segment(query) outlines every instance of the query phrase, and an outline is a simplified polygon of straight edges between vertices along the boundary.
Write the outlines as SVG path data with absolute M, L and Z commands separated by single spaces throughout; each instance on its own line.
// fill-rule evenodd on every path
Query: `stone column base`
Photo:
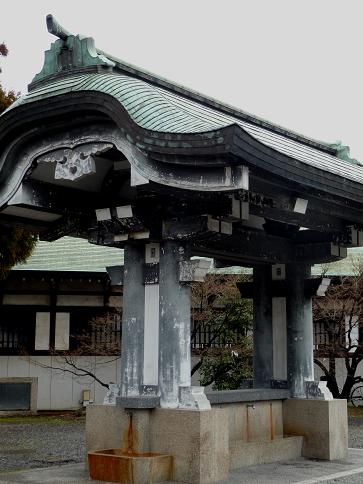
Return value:
M 129 446 L 130 432 L 132 433 L 132 447 L 135 452 L 150 452 L 150 440 L 149 436 L 150 420 L 150 411 L 147 409 L 134 409 L 131 411 L 116 405 L 89 405 L 86 410 L 86 447 L 87 451 L 94 451 L 102 449 L 117 448 L 127 451 Z M 132 422 L 130 417 L 132 414 Z
M 229 469 L 229 450 L 228 409 L 213 408 L 209 410 L 165 409 L 160 408 L 152 409 L 132 409 L 126 410 L 118 406 L 108 405 L 87 406 L 86 429 L 86 443 L 87 451 L 115 448 L 128 449 L 131 434 L 132 450 L 139 453 L 150 452 L 172 455 L 174 466 L 173 480 L 197 484 L 222 481 L 228 477 Z M 132 424 L 129 423 L 132 415 Z
M 202 483 L 217 482 L 227 479 L 229 472 L 229 448 L 228 409 L 212 408 L 211 410 L 205 410 L 201 411 L 181 409 L 156 409 L 152 412 L 151 423 L 151 447 L 153 451 L 172 454 L 174 459 L 174 481 L 193 483 Z
M 303 450 L 303 456 L 309 458 L 315 458 L 327 460 L 341 460 L 347 458 L 348 446 L 347 400 L 324 400 L 302 399 L 294 398 L 283 401 L 283 424 L 284 434 L 291 435 L 298 435 L 304 437 Z
M 191 386 L 187 387 L 179 387 L 179 409 L 196 410 L 211 410 L 211 405 L 204 391 L 204 387 L 198 386 Z

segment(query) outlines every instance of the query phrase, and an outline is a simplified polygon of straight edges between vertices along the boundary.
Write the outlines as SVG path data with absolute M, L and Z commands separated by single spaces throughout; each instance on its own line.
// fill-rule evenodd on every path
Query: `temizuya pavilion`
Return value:
M 135 451 L 168 453 L 174 457 L 174 480 L 189 482 L 215 482 L 225 478 L 231 468 L 301 455 L 327 459 L 345 458 L 347 450 L 346 402 L 329 399 L 329 392 L 314 381 L 311 297 L 318 287 L 310 277 L 310 265 L 338 260 L 346 256 L 346 247 L 363 244 L 363 167 L 349 158 L 348 148 L 317 142 L 257 118 L 120 61 L 95 47 L 93 39 L 70 34 L 48 15 L 48 30 L 58 38 L 46 53 L 43 69 L 31 82 L 28 93 L 16 102 L 0 117 L 0 225 L 20 225 L 37 231 L 43 240 L 53 240 L 66 234 L 89 239 L 93 243 L 125 248 L 121 393 L 116 405 L 88 407 L 87 434 L 89 450 L 123 446 L 132 414 Z M 238 265 L 254 267 L 254 389 L 205 394 L 202 388 L 190 386 L 190 281 L 202 279 L 203 269 L 190 256 L 207 256 L 221 266 Z M 281 380 L 289 382 L 282 389 Z

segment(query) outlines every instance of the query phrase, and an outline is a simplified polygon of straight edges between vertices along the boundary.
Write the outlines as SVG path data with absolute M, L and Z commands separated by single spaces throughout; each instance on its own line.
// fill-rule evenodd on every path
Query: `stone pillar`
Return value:
M 287 341 L 286 312 L 286 297 L 272 297 L 272 313 L 273 335 L 273 376 L 274 380 L 287 380 Z
M 271 281 L 271 265 L 264 266 L 256 266 L 253 271 L 254 287 L 253 312 L 254 314 L 254 356 L 253 360 L 254 376 L 254 387 L 271 387 L 271 380 L 273 377 L 273 345 L 272 322 L 272 304 Z
M 280 380 L 287 381 L 287 338 L 286 311 L 286 292 L 277 297 L 272 297 L 272 316 L 273 338 L 273 376 L 274 380 Z M 272 267 L 272 284 L 278 284 L 277 280 L 281 282 L 286 280 L 286 269 L 284 264 L 274 264 Z
M 158 381 L 159 377 L 158 372 L 159 348 L 159 273 L 160 243 L 148 243 L 145 247 L 145 300 L 144 323 L 144 348 L 143 371 L 143 377 L 144 391 L 149 394 L 154 392 L 158 394 Z
M 126 244 L 124 254 L 124 283 L 123 300 L 122 333 L 121 370 L 121 397 L 133 396 L 137 396 L 141 395 L 143 380 L 144 327 L 144 308 L 145 304 L 144 281 L 144 245 Z
M 291 386 L 291 396 L 295 398 L 306 398 L 305 385 L 305 381 L 309 380 L 313 380 L 313 333 L 312 310 L 312 297 L 305 295 L 304 287 L 306 279 L 310 277 L 311 269 L 310 265 L 304 264 L 289 264 L 286 266 L 287 290 L 287 330 L 288 380 Z
M 161 407 L 175 408 L 179 407 L 179 397 L 180 387 L 191 387 L 191 357 L 190 334 L 191 291 L 188 283 L 180 282 L 180 263 L 187 263 L 189 259 L 186 249 L 182 244 L 175 242 L 165 242 L 161 245 L 160 256 L 160 299 L 159 342 L 160 346 L 159 353 L 159 377 L 160 403 Z

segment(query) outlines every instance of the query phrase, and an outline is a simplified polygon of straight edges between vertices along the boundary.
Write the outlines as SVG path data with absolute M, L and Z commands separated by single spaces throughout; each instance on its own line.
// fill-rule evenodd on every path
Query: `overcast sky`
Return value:
M 254 114 L 313 138 L 328 142 L 342 141 L 351 146 L 351 156 L 363 160 L 362 110 L 363 68 L 363 0 L 357 0 L 173 0 L 105 0 L 101 1 L 81 0 L 37 0 L 12 3 L 7 0 L 0 0 L 0 40 L 7 43 L 10 53 L 8 58 L 1 61 L 3 71 L 0 80 L 5 87 L 26 92 L 26 86 L 42 66 L 45 51 L 55 38 L 46 31 L 45 16 L 51 12 L 68 31 L 93 36 L 96 46 L 124 60 Z

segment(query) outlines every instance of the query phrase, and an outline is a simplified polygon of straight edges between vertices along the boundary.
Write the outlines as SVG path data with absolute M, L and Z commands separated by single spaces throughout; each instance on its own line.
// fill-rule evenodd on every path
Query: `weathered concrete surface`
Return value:
M 143 245 L 128 244 L 125 246 L 124 259 L 124 286 L 123 299 L 122 332 L 123 350 L 121 354 L 121 396 L 133 396 L 140 395 L 143 382 L 144 329 L 144 307 L 145 303 L 144 286 L 144 249 Z
M 181 482 L 196 483 L 218 482 L 228 477 L 229 465 L 228 418 L 228 410 L 216 409 L 201 411 L 195 411 L 168 409 L 157 409 L 153 411 L 151 430 L 151 450 L 174 455 L 174 479 Z
M 303 437 L 283 438 L 282 400 L 276 400 L 274 401 L 263 401 L 252 403 L 244 403 L 224 404 L 221 407 L 228 412 L 229 425 L 228 425 L 230 461 L 230 469 L 234 469 L 251 465 L 293 459 L 301 457 Z
M 117 406 L 105 406 L 101 405 L 87 407 L 86 428 L 86 447 L 88 451 L 111 448 L 127 449 L 130 444 L 130 433 L 132 437 L 132 449 L 137 452 L 155 452 L 173 455 L 175 479 L 182 482 L 197 483 L 217 482 L 227 477 L 229 469 L 228 410 L 218 408 L 203 411 L 172 409 L 132 410 L 132 426 L 131 431 L 129 412 Z
M 330 400 L 288 399 L 283 402 L 283 411 L 284 433 L 288 435 L 300 435 L 304 437 L 303 452 L 304 457 L 323 459 L 329 460 L 346 459 L 348 446 L 348 431 L 347 408 L 346 400 Z
M 288 293 L 286 304 L 287 318 L 287 335 L 288 349 L 287 353 L 288 361 L 288 379 L 291 385 L 292 396 L 298 398 L 305 398 L 305 380 L 314 380 L 313 365 L 313 332 L 312 309 L 312 297 L 305 294 L 305 279 L 309 278 L 311 274 L 311 266 L 304 264 L 294 264 L 286 264 L 286 269 Z
M 167 408 L 177 408 L 179 404 L 179 387 L 187 387 L 191 385 L 191 366 L 190 333 L 191 293 L 190 285 L 179 281 L 179 264 L 190 259 L 187 249 L 181 244 L 173 242 L 166 242 L 161 246 L 160 257 L 160 299 L 159 342 L 160 346 L 159 359 L 159 375 L 160 401 L 161 406 Z
M 134 455 L 128 453 L 120 452 L 119 449 L 105 449 L 100 451 L 88 454 L 89 467 L 90 477 L 94 480 L 110 480 L 108 481 L 136 484 L 148 484 L 156 482 L 164 482 L 173 478 L 173 458 L 169 455 L 154 454 L 150 453 L 140 454 L 138 453 Z
M 229 403 L 248 402 L 256 402 L 266 400 L 280 400 L 285 399 L 290 397 L 290 390 L 282 389 L 252 388 L 254 389 L 249 389 L 217 391 L 212 391 L 206 392 L 207 397 L 212 405 L 219 404 Z
M 141 452 L 150 452 L 149 425 L 150 414 L 149 410 L 132 410 L 132 427 L 130 427 L 130 414 L 121 407 L 109 405 L 87 406 L 86 421 L 86 450 L 91 451 L 109 448 L 119 448 L 127 450 L 130 444 L 129 432 L 132 432 L 132 446 L 134 451 Z
M 229 442 L 241 441 L 246 442 L 269 441 L 274 439 L 283 437 L 282 406 L 282 401 L 281 401 L 263 402 L 257 402 L 252 405 L 247 403 L 226 404 L 221 406 L 224 410 L 228 412 L 229 432 Z
M 309 484 L 327 482 L 336 482 L 347 484 L 361 484 L 363 480 L 363 449 L 349 449 L 348 461 L 322 461 L 302 459 L 266 464 L 261 464 L 231 471 L 229 477 L 221 482 L 221 484 Z M 0 484 L 21 483 L 47 484 L 51 483 L 64 484 L 74 484 L 89 483 L 89 476 L 83 464 L 72 464 L 43 469 L 34 469 L 25 471 L 4 473 L 0 475 Z M 91 481 L 95 484 L 108 484 L 104 481 Z
M 325 401 L 321 400 L 289 399 L 266 401 L 225 404 L 203 411 L 159 408 L 146 410 L 132 410 L 132 426 L 130 422 L 130 412 L 116 406 L 93 406 L 87 408 L 86 436 L 87 450 L 95 450 L 110 448 L 132 449 L 139 452 L 155 452 L 173 455 L 174 460 L 174 479 L 179 482 L 198 483 L 217 482 L 227 478 L 231 463 L 232 468 L 296 458 L 301 454 L 303 444 L 303 456 L 330 460 L 347 458 L 347 423 L 346 402 L 339 400 Z M 298 437 L 293 439 L 283 438 L 284 434 Z
M 142 396 L 133 397 L 127 396 L 129 397 L 117 397 L 116 402 L 117 406 L 124 408 L 137 409 L 149 409 L 159 407 L 160 397 L 153 395 L 140 395 Z
M 244 441 L 235 441 L 230 444 L 230 470 L 237 469 L 248 466 L 275 462 L 285 460 L 297 459 L 301 457 L 303 441 L 303 437 L 296 437 L 278 438 L 273 439 L 275 440 L 265 441 L 246 442 Z

